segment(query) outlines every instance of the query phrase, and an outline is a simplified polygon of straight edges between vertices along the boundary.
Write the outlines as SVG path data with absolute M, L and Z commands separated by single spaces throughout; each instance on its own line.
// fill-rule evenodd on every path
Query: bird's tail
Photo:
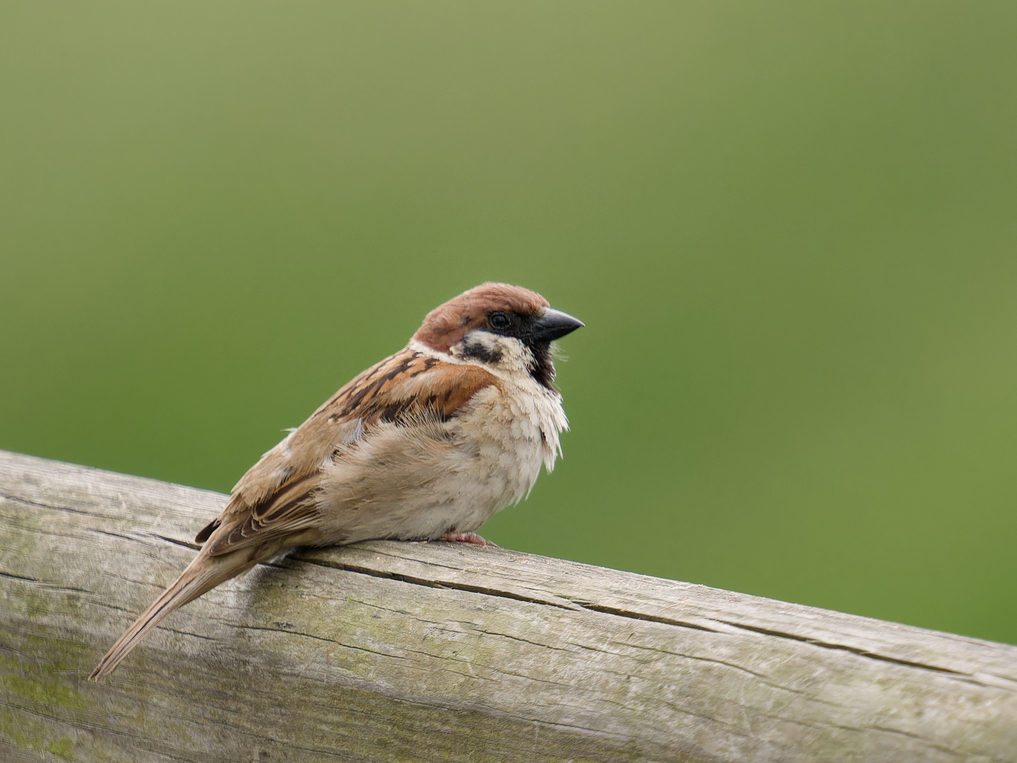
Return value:
M 259 560 L 246 550 L 239 550 L 232 553 L 214 557 L 202 550 L 171 586 L 158 597 L 120 638 L 107 653 L 89 676 L 90 682 L 111 674 L 123 659 L 169 614 L 221 583 L 250 569 Z

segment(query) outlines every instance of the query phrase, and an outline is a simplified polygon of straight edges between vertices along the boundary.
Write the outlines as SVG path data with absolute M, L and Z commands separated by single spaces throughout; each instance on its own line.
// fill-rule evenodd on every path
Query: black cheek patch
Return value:
M 474 359 L 480 362 L 490 364 L 497 364 L 502 359 L 502 351 L 496 347 L 490 347 L 479 341 L 466 339 L 463 344 L 463 357 Z

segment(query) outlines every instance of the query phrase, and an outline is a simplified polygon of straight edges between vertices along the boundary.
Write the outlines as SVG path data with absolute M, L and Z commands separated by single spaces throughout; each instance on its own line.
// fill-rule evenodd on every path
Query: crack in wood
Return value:
M 38 583 L 42 582 L 38 579 L 19 575 L 0 570 L 0 577 L 34 583 Z
M 0 499 L 8 500 L 13 503 L 18 503 L 37 508 L 43 508 L 55 511 L 67 511 L 80 514 L 89 514 L 83 511 L 64 506 L 52 505 L 30 500 L 22 496 L 5 493 L 0 493 Z
M 40 582 L 39 587 L 43 589 L 56 592 L 79 593 L 90 594 L 95 592 L 90 590 L 73 586 L 65 586 L 37 581 Z
M 892 664 L 921 669 L 969 679 L 973 677 L 969 674 L 957 671 L 951 669 L 879 654 L 865 649 L 844 644 L 838 644 L 824 641 L 810 637 L 724 620 L 716 620 L 726 625 L 739 629 L 779 638 L 788 639 L 805 643 L 821 648 L 844 651 L 864 657 Z
M 596 605 L 591 602 L 569 599 L 586 610 L 640 621 L 653 622 L 678 627 L 714 633 L 722 632 L 702 625 L 677 619 L 643 613 L 602 605 Z
M 181 540 L 159 534 L 154 533 L 149 535 L 149 537 L 154 537 L 175 545 L 186 548 L 196 552 L 200 550 L 201 547 L 195 543 Z
M 467 584 L 457 581 L 442 581 L 393 572 L 383 572 L 360 565 L 344 563 L 325 563 L 320 560 L 302 558 L 301 561 L 329 568 L 338 569 L 383 579 L 389 579 L 430 588 L 454 590 L 485 595 L 528 603 L 549 606 L 569 611 L 577 611 L 583 607 L 577 606 L 569 606 L 564 603 L 541 598 L 532 597 L 506 590 Z
M 344 649 L 348 649 L 400 660 L 407 660 L 407 657 L 397 654 L 372 649 L 362 646 L 308 633 L 304 631 L 246 624 L 234 624 L 230 626 L 239 630 L 262 631 L 283 634 L 292 636 L 303 637 L 335 645 Z M 429 654 L 424 652 L 417 652 L 421 654 Z
M 894 729 L 874 725 L 867 727 L 879 732 L 901 736 L 921 742 L 925 746 L 940 752 L 946 753 L 958 758 L 967 759 L 968 755 L 960 751 L 948 748 L 937 744 L 925 737 L 910 733 Z

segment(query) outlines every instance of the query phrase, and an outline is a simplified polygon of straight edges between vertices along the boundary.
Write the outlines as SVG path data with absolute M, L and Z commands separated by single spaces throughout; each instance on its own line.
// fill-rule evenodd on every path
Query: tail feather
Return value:
M 171 586 L 157 598 L 111 648 L 90 675 L 88 680 L 94 681 L 112 673 L 123 659 L 169 614 L 226 580 L 247 571 L 258 561 L 249 553 L 242 552 L 213 557 L 202 550 Z

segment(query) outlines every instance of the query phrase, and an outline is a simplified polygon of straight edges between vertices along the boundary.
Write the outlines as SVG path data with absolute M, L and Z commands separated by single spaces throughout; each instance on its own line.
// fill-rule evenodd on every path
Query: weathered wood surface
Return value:
M 224 504 L 220 494 L 13 454 L 0 453 L 0 760 L 229 761 L 629 761 L 1017 761 L 1017 648 L 686 584 L 466 544 L 374 542 L 344 549 L 305 550 L 214 590 L 174 615 L 103 684 L 84 680 L 109 645 L 194 555 L 189 540 Z

